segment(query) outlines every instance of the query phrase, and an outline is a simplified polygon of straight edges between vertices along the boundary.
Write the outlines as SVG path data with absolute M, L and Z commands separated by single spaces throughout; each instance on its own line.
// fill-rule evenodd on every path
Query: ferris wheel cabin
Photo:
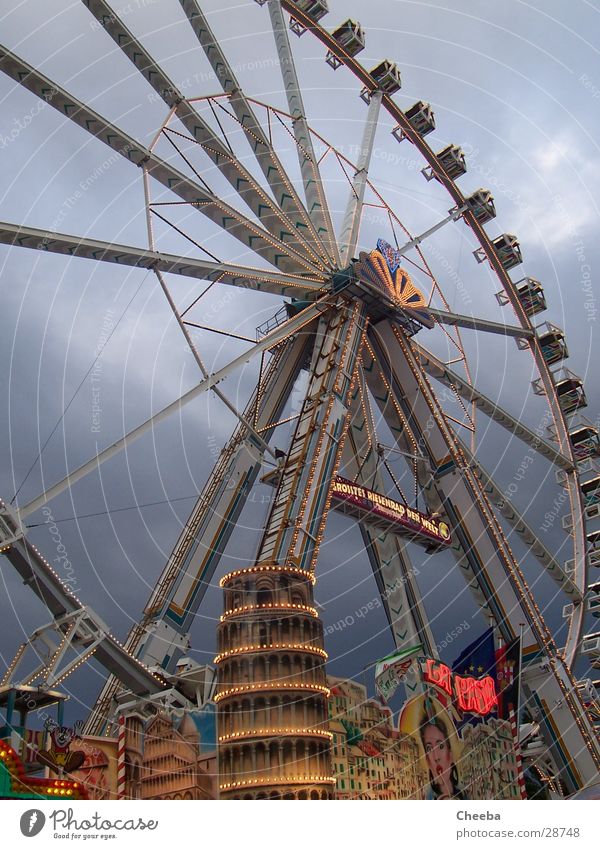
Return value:
M 364 30 L 360 24 L 352 19 L 348 19 L 333 31 L 332 36 L 344 50 L 347 54 L 353 57 L 365 49 L 365 35 Z M 330 49 L 326 56 L 326 61 L 335 71 L 343 62 Z
M 589 565 L 598 568 L 600 567 L 600 529 L 586 533 L 586 537 L 588 548 L 588 559 Z
M 454 180 L 461 176 L 467 172 L 466 160 L 464 152 L 458 145 L 451 144 L 436 154 L 437 159 L 444 168 L 449 177 Z
M 316 23 L 328 13 L 329 9 L 326 0 L 293 0 L 294 5 L 300 10 L 310 17 Z M 306 26 L 298 20 L 292 16 L 289 24 L 290 30 L 298 36 L 303 35 L 306 31 Z M 261 6 L 268 0 L 256 0 Z
M 587 400 L 583 386 L 583 382 L 581 378 L 565 367 L 554 374 L 557 379 L 555 385 L 556 391 L 561 409 L 565 415 L 570 415 L 578 410 L 587 406 Z
M 494 239 L 492 243 L 504 269 L 508 270 L 522 263 L 522 256 L 519 243 L 516 236 L 505 233 Z
M 377 81 L 379 89 L 389 96 L 395 93 L 401 88 L 401 77 L 400 70 L 397 64 L 386 59 L 370 70 L 370 75 Z
M 557 363 L 565 359 L 569 356 L 568 349 L 566 344 L 564 331 L 549 322 L 545 322 L 536 329 L 543 356 L 547 364 L 550 365 Z
M 581 490 L 586 508 L 600 504 L 600 474 L 580 484 L 581 486 Z
M 538 280 L 530 277 L 526 277 L 515 283 L 515 288 L 517 296 L 526 314 L 531 317 L 546 310 L 547 306 L 542 285 Z
M 600 632 L 596 632 L 587 635 L 583 638 L 581 650 L 583 654 L 589 657 L 591 665 L 596 669 L 600 668 Z
M 430 104 L 423 101 L 418 101 L 404 113 L 410 124 L 417 133 L 422 137 L 433 131 L 436 125 L 433 111 Z M 399 124 L 393 128 L 392 134 L 399 143 L 407 137 L 403 127 Z
M 600 618 L 600 581 L 590 584 L 588 588 L 589 595 L 588 599 L 589 611 L 595 618 Z
M 406 117 L 411 125 L 422 138 L 435 129 L 435 122 L 434 113 L 430 104 L 423 101 L 418 101 L 404 113 Z M 397 125 L 391 132 L 397 140 L 401 141 L 406 137 L 400 125 Z
M 573 451 L 578 462 L 589 458 L 600 456 L 600 439 L 598 429 L 591 425 L 584 425 L 570 432 L 569 435 Z
M 496 217 L 496 211 L 493 197 L 490 191 L 486 189 L 480 188 L 471 195 L 465 201 L 469 208 L 469 210 L 480 224 L 485 224 Z

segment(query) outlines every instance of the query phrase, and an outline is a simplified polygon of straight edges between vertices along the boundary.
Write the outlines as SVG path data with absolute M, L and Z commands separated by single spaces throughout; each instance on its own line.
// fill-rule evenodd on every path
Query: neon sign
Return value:
M 490 676 L 478 679 L 453 673 L 449 667 L 439 661 L 429 658 L 424 658 L 420 662 L 424 664 L 423 675 L 424 681 L 433 685 L 443 691 L 454 700 L 461 711 L 467 713 L 472 713 L 482 716 L 487 715 L 498 705 L 494 679 Z
M 450 528 L 447 524 L 386 496 L 354 483 L 340 476 L 335 476 L 332 486 L 332 497 L 344 505 L 344 512 L 354 516 L 359 519 L 370 521 L 376 524 L 378 519 L 395 526 L 404 532 L 422 535 L 443 544 L 449 544 L 451 540 Z

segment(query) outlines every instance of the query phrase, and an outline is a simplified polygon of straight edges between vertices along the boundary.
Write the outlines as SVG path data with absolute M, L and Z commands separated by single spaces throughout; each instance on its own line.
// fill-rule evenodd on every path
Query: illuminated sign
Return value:
M 442 544 L 449 544 L 451 540 L 450 528 L 444 521 L 440 521 L 409 507 L 386 496 L 354 483 L 340 476 L 335 476 L 332 486 L 332 496 L 342 505 L 345 512 L 359 519 L 369 521 L 373 524 L 384 522 L 393 525 L 404 533 L 423 536 Z
M 472 713 L 483 716 L 491 712 L 497 705 L 497 697 L 494 679 L 490 676 L 478 679 L 453 673 L 449 667 L 439 661 L 429 658 L 423 658 L 419 660 L 424 665 L 423 674 L 424 681 L 433 685 L 444 692 L 456 701 L 457 706 L 463 713 Z
M 422 325 L 429 328 L 434 327 L 434 322 L 428 310 L 428 302 L 422 291 L 416 286 L 408 272 L 401 265 L 402 254 L 383 239 L 379 239 L 377 243 L 377 249 L 370 252 L 360 252 L 358 260 L 355 264 L 355 272 L 359 280 L 368 287 L 385 295 L 409 317 L 416 320 Z

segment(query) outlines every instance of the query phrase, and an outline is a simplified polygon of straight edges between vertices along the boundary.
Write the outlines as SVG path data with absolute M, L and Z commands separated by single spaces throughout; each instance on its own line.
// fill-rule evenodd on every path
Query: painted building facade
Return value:
M 334 775 L 336 779 L 335 797 L 339 799 L 375 799 L 382 800 L 405 799 L 422 799 L 426 782 L 420 767 L 418 747 L 410 735 L 403 734 L 394 729 L 392 712 L 374 700 L 368 698 L 366 687 L 355 682 L 329 676 L 328 680 L 331 690 L 329 702 L 329 728 L 332 734 L 332 755 Z
M 469 799 L 519 799 L 519 769 L 510 722 L 493 718 L 483 723 L 465 726 L 462 731 L 463 750 L 460 767 L 463 787 Z

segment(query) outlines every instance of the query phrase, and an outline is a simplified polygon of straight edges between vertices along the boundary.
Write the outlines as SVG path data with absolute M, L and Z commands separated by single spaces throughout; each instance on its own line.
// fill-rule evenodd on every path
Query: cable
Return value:
M 126 511 L 134 509 L 141 509 L 147 507 L 173 503 L 186 500 L 196 499 L 200 496 L 197 494 L 142 504 L 136 504 L 125 507 L 111 509 L 94 513 L 78 515 L 52 520 L 53 524 L 64 522 L 77 520 Z M 25 526 L 29 529 L 45 526 L 46 522 L 41 523 L 32 524 Z
M 395 487 L 400 495 L 404 503 L 408 508 L 408 503 L 400 486 L 396 478 L 388 464 L 384 456 L 383 459 L 383 463 L 391 478 L 393 482 Z
M 147 270 L 141 282 L 120 316 L 92 363 L 75 390 L 71 398 L 38 453 L 17 490 L 13 496 L 10 503 L 13 504 L 18 495 L 34 468 L 41 458 L 41 456 L 58 427 L 63 420 L 79 391 L 94 367 L 108 343 L 116 331 L 130 306 L 140 290 L 151 270 Z

